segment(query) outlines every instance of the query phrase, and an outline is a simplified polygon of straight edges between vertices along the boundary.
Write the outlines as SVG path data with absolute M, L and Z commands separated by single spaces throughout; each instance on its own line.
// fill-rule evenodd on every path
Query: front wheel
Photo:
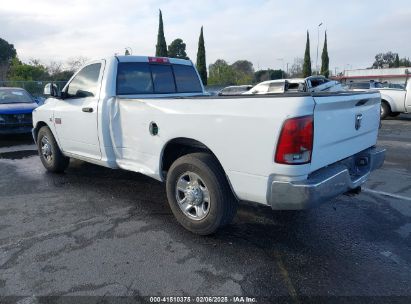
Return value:
M 69 158 L 65 157 L 62 153 L 51 131 L 48 127 L 44 126 L 39 130 L 37 138 L 37 142 L 38 150 L 40 157 L 42 163 L 47 170 L 53 172 L 63 172 L 67 167 L 69 163 Z
M 166 184 L 168 201 L 174 215 L 179 223 L 188 230 L 194 233 L 202 235 L 208 235 L 214 233 L 219 228 L 230 223 L 235 215 L 237 206 L 237 202 L 231 191 L 223 170 L 217 161 L 212 155 L 205 153 L 193 153 L 181 157 L 174 162 L 168 172 Z

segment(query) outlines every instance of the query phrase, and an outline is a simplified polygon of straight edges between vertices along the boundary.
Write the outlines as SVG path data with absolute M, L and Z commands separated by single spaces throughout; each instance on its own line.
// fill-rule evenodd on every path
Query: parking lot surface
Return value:
M 388 149 L 385 166 L 374 173 L 361 194 L 353 197 L 342 196 L 315 209 L 296 212 L 273 212 L 269 208 L 242 203 L 233 223 L 213 236 L 203 237 L 192 234 L 177 224 L 168 206 L 163 184 L 133 172 L 108 169 L 73 160 L 65 174 L 49 174 L 42 166 L 30 136 L 4 137 L 0 139 L 0 294 L 5 302 L 15 295 L 20 303 L 37 303 L 41 296 L 54 296 L 56 301 L 62 296 L 128 296 L 132 299 L 148 300 L 144 296 L 253 296 L 261 303 L 283 299 L 287 302 L 304 303 L 311 298 L 315 302 L 324 299 L 338 300 L 343 295 L 354 301 L 358 299 L 389 302 L 397 296 L 396 301 L 409 303 L 411 294 L 411 115 L 383 121 L 378 144 Z

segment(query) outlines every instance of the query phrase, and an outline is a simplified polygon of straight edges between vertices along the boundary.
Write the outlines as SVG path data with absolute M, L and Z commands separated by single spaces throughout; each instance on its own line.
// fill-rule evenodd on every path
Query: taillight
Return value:
M 311 157 L 313 145 L 313 116 L 304 116 L 302 117 L 292 118 L 285 121 L 282 128 L 277 147 L 275 158 L 275 163 L 286 164 L 305 164 L 311 162 Z

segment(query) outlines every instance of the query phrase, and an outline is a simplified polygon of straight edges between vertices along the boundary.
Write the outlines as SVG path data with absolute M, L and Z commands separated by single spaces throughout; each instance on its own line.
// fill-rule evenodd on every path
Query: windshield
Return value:
M 4 88 L 0 88 L 0 104 L 4 104 L 23 103 L 33 103 L 33 99 L 29 96 L 27 92 L 21 89 Z

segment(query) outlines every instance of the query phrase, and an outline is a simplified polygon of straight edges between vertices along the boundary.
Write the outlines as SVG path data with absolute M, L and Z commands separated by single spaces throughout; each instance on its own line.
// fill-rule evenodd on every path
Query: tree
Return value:
M 304 58 L 303 69 L 303 77 L 308 77 L 312 75 L 311 65 L 310 52 L 310 46 L 309 33 L 307 30 L 307 36 L 305 52 Z
M 17 54 L 13 44 L 10 44 L 5 40 L 1 38 L 0 39 L 0 64 L 7 63 L 17 55 L 15 54 Z
M 46 67 L 47 70 L 50 75 L 54 75 L 59 73 L 63 71 L 63 63 L 60 61 L 50 61 L 50 62 Z
M 0 38 L 0 80 L 5 80 L 12 59 L 16 57 L 16 51 L 13 45 L 14 44 L 10 44 L 5 40 Z
M 235 62 L 231 65 L 231 66 L 234 72 L 235 79 L 235 83 L 238 85 L 245 84 L 250 84 L 253 82 L 254 78 L 254 69 L 253 65 L 250 61 L 244 60 L 239 60 Z
M 207 78 L 206 59 L 206 55 L 204 41 L 203 31 L 203 27 L 202 25 L 199 38 L 198 47 L 197 57 L 196 66 L 202 80 L 203 84 L 203 85 L 207 85 Z
M 396 54 L 394 62 L 394 66 L 392 66 L 396 68 L 400 67 L 400 61 L 399 56 L 400 55 Z
M 186 59 L 190 59 L 187 57 L 186 50 L 186 45 L 183 41 L 182 39 L 178 38 L 174 40 L 173 40 L 171 44 L 168 47 L 168 57 L 175 58 Z
M 209 65 L 209 75 L 208 84 L 213 85 L 232 85 L 236 84 L 235 77 L 235 73 L 232 67 L 225 60 L 221 59 L 217 59 L 215 63 Z
M 235 85 L 252 84 L 254 76 L 254 71 L 253 64 L 246 60 L 239 60 L 230 65 L 229 63 L 222 59 L 218 59 L 215 63 L 209 65 L 209 72 L 208 85 Z
M 46 67 L 41 64 L 38 60 L 33 60 L 28 64 L 22 63 L 17 57 L 13 58 L 11 63 L 10 68 L 8 75 L 8 80 L 15 81 L 29 81 L 46 80 L 50 78 Z
M 252 62 L 251 62 L 247 60 L 238 60 L 232 64 L 233 69 L 241 73 L 243 73 L 247 75 L 251 75 L 254 74 L 254 68 Z
M 380 53 L 375 56 L 375 60 L 372 66 L 372 68 L 375 68 L 394 67 L 396 58 L 399 55 L 396 53 L 394 53 L 390 51 L 386 53 Z
M 399 66 L 406 67 L 411 67 L 411 62 L 409 58 L 405 58 L 405 57 L 399 60 Z
M 259 83 L 260 82 L 270 80 L 282 79 L 284 74 L 286 74 L 281 69 L 279 70 L 273 70 L 270 69 L 266 70 L 260 70 L 256 72 L 255 71 L 254 79 L 255 77 L 255 82 Z
M 297 57 L 298 58 L 294 58 L 294 62 L 291 66 L 289 72 L 289 77 L 294 78 L 299 78 L 303 77 L 303 65 L 304 61 L 303 58 Z
M 160 11 L 159 9 L 159 24 L 157 40 L 156 51 L 155 56 L 160 57 L 167 57 L 168 55 L 167 50 L 167 46 L 164 34 L 163 22 L 161 9 Z
M 325 37 L 323 49 L 321 58 L 322 60 L 321 69 L 320 73 L 326 77 L 328 78 L 330 73 L 329 68 L 329 60 L 327 42 L 327 33 L 325 30 Z
M 73 57 L 68 59 L 66 63 L 67 69 L 69 71 L 75 72 L 83 66 L 89 60 L 87 57 L 79 56 L 77 57 Z
M 63 64 L 62 62 L 58 61 L 52 61 L 46 66 L 49 76 L 50 74 L 50 80 L 57 81 L 65 81 L 69 80 L 74 73 L 75 71 L 64 69 Z

